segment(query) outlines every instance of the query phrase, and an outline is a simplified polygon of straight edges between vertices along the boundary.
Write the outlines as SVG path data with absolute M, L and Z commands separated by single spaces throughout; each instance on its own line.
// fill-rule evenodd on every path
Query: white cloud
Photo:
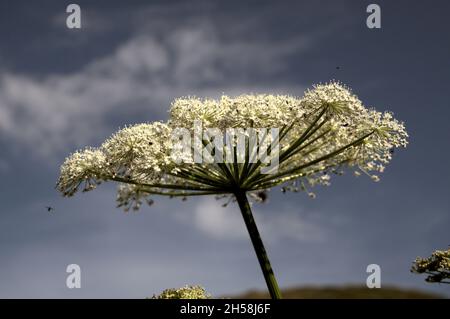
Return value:
M 248 240 L 248 233 L 239 210 L 236 205 L 230 205 L 226 208 L 222 207 L 220 202 L 211 197 L 205 197 L 198 200 L 192 214 L 189 212 L 178 213 L 177 218 L 187 224 L 191 224 L 204 233 L 212 238 L 228 240 Z M 322 241 L 325 232 L 316 224 L 301 217 L 301 211 L 297 208 L 287 208 L 281 211 L 266 213 L 260 211 L 261 206 L 255 205 L 253 208 L 254 217 L 265 241 L 275 242 L 287 238 L 300 241 Z
M 59 151 L 66 152 L 74 147 L 81 146 L 97 141 L 98 137 L 107 135 L 116 129 L 109 126 L 108 117 L 117 113 L 122 115 L 126 107 L 128 114 L 148 113 L 148 118 L 143 118 L 142 122 L 154 119 L 165 119 L 170 101 L 177 96 L 192 94 L 203 96 L 216 96 L 222 93 L 239 93 L 247 91 L 288 91 L 292 88 L 278 84 L 270 88 L 249 82 L 239 83 L 237 74 L 255 72 L 259 74 L 273 74 L 283 65 L 283 57 L 297 50 L 307 49 L 308 43 L 306 38 L 301 41 L 280 43 L 276 46 L 269 46 L 263 42 L 247 42 L 238 39 L 225 41 L 220 39 L 212 27 L 203 26 L 172 30 L 163 39 L 149 36 L 137 35 L 121 45 L 108 56 L 97 59 L 76 72 L 60 75 L 48 75 L 40 78 L 5 72 L 0 78 L 0 136 L 9 140 L 15 145 L 24 146 L 32 146 L 32 151 L 49 158 Z
M 242 218 L 235 209 L 230 206 L 225 208 L 221 206 L 221 203 L 210 197 L 206 197 L 199 200 L 195 208 L 194 209 L 192 221 L 197 228 L 213 238 L 224 239 L 235 239 L 246 238 L 246 230 Z

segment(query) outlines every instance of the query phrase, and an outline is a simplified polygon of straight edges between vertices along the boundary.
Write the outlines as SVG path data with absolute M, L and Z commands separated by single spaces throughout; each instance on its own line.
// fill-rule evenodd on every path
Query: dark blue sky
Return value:
M 166 119 L 170 101 L 182 95 L 214 96 L 252 92 L 281 92 L 299 96 L 312 84 L 337 79 L 350 86 L 366 105 L 395 112 L 396 118 L 404 121 L 410 135 L 410 147 L 397 153 L 378 184 L 365 177 L 346 176 L 334 178 L 330 187 L 313 190 L 319 195 L 313 201 L 304 194 L 280 194 L 279 190 L 272 190 L 269 203 L 253 207 L 281 286 L 312 284 L 365 284 L 367 264 L 375 263 L 381 266 L 383 283 L 425 289 L 448 294 L 448 287 L 426 284 L 421 276 L 410 274 L 408 269 L 415 258 L 449 246 L 450 205 L 448 181 L 450 170 L 448 165 L 450 128 L 450 49 L 448 15 L 450 8 L 448 1 L 377 1 L 381 8 L 382 28 L 377 30 L 366 28 L 366 8 L 370 1 L 309 1 L 172 2 L 169 6 L 165 1 L 77 1 L 82 10 L 82 30 L 70 30 L 65 27 L 66 1 L 0 1 L 0 10 L 0 239 L 0 297 L 145 297 L 166 288 L 201 283 L 214 295 L 239 292 L 252 288 L 264 288 L 264 282 L 236 205 L 224 209 L 213 198 L 191 199 L 187 202 L 158 199 L 153 207 L 144 207 L 138 214 L 125 214 L 115 207 L 114 185 L 108 185 L 93 192 L 64 200 L 54 189 L 61 163 L 71 151 L 87 145 L 97 145 L 120 127 L 127 124 Z M 65 285 L 66 265 L 78 263 L 82 270 L 82 289 L 68 290 Z M 45 208 L 48 204 L 55 207 L 55 214 L 49 214 Z

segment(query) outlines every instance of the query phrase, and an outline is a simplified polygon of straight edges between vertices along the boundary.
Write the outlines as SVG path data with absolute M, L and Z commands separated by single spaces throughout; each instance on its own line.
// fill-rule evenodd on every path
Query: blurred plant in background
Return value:
M 425 280 L 432 283 L 443 283 L 450 284 L 450 248 L 445 251 L 439 250 L 434 251 L 430 257 L 426 258 L 417 257 L 412 266 L 411 271 L 415 273 L 428 275 Z
M 281 191 L 306 191 L 311 198 L 316 196 L 309 188 L 318 184 L 329 185 L 331 175 L 341 175 L 347 167 L 352 169 L 357 176 L 364 174 L 377 181 L 392 157 L 395 148 L 406 147 L 408 135 L 403 124 L 395 119 L 390 112 L 382 113 L 367 107 L 348 89 L 337 82 L 315 86 L 300 98 L 284 95 L 243 95 L 236 97 L 223 96 L 218 100 L 188 97 L 175 100 L 171 106 L 169 121 L 133 125 L 120 130 L 98 148 L 89 148 L 75 153 L 68 157 L 62 166 L 57 188 L 66 196 L 72 196 L 81 188 L 85 191 L 91 190 L 104 181 L 114 181 L 119 183 L 117 201 L 120 208 L 138 210 L 144 201 L 152 205 L 154 195 L 185 198 L 189 196 L 212 195 L 238 203 L 270 293 L 272 298 L 281 298 L 281 294 L 252 213 L 248 197 L 254 201 L 264 201 L 267 196 L 267 191 L 276 186 L 281 186 Z M 234 136 L 228 140 L 229 147 L 213 145 L 208 130 L 226 133 L 229 128 L 244 130 L 244 152 L 241 159 L 237 154 L 242 142 Z M 192 160 L 192 151 L 198 144 L 211 152 L 212 157 L 226 159 L 222 161 L 197 162 Z M 185 131 L 194 141 L 194 147 L 190 145 L 188 153 L 178 147 L 179 140 L 174 137 L 174 132 Z M 255 149 L 250 134 L 255 129 L 261 142 Z M 278 128 L 276 135 L 264 133 L 266 128 Z M 199 137 L 195 127 L 198 121 L 204 130 Z M 269 159 L 276 159 L 277 167 L 269 167 Z M 267 155 L 260 157 L 255 156 L 262 153 Z

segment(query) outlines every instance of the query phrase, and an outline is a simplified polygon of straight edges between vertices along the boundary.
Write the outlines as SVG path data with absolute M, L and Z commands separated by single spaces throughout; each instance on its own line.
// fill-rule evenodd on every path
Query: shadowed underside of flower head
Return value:
M 90 191 L 103 181 L 114 181 L 119 183 L 117 200 L 120 207 L 138 209 L 143 201 L 152 202 L 151 195 L 159 195 L 184 198 L 189 196 L 208 195 L 227 196 L 243 191 L 261 200 L 260 193 L 280 185 L 283 191 L 293 191 L 306 190 L 313 197 L 308 187 L 320 184 L 328 186 L 331 174 L 342 174 L 346 167 L 354 170 L 356 175 L 366 174 L 377 182 L 378 175 L 390 161 L 395 148 L 407 146 L 407 134 L 403 124 L 395 119 L 390 112 L 382 113 L 367 107 L 343 85 L 334 82 L 315 86 L 300 98 L 282 95 L 243 95 L 235 97 L 224 96 L 218 100 L 188 97 L 175 100 L 170 108 L 170 118 L 167 123 L 155 122 L 126 127 L 116 133 L 98 148 L 89 148 L 76 152 L 67 158 L 62 166 L 57 188 L 66 196 L 71 196 L 79 190 Z M 247 138 L 244 162 L 177 163 L 173 160 L 177 155 L 172 134 L 175 129 L 184 128 L 193 134 L 194 121 L 201 121 L 204 128 L 216 128 L 224 132 L 227 128 L 279 128 L 278 142 L 270 144 L 267 156 L 277 156 L 279 163 L 276 171 L 263 175 L 260 169 L 266 165 L 262 158 L 255 161 L 249 147 L 250 142 Z M 202 140 L 205 146 L 211 140 Z

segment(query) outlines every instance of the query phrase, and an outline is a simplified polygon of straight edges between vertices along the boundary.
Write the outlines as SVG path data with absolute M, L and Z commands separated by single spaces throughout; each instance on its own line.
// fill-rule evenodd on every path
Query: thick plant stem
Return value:
M 235 194 L 238 203 L 243 217 L 248 231 L 256 254 L 266 282 L 270 295 L 272 299 L 281 299 L 281 293 L 264 246 L 254 219 L 252 213 L 245 191 L 236 191 Z

